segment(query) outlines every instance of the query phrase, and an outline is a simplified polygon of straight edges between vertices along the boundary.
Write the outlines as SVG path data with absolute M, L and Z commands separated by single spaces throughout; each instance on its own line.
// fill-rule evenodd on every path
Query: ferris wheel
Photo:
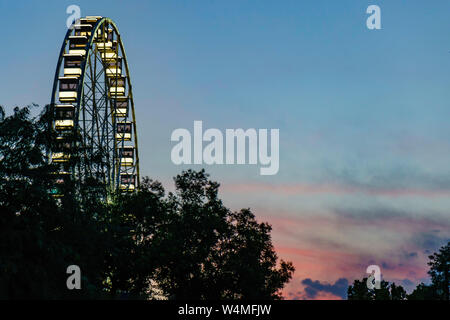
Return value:
M 96 181 L 106 196 L 109 192 L 120 191 L 127 192 L 135 190 L 139 184 L 139 163 L 137 133 L 133 96 L 129 70 L 123 44 L 117 26 L 111 19 L 98 16 L 87 16 L 76 21 L 67 32 L 61 48 L 55 74 L 51 99 L 52 126 L 56 133 L 56 140 L 49 152 L 49 160 L 58 169 L 54 172 L 55 178 L 55 186 L 51 193 L 56 197 L 64 196 L 62 187 L 68 180 L 82 183 Z

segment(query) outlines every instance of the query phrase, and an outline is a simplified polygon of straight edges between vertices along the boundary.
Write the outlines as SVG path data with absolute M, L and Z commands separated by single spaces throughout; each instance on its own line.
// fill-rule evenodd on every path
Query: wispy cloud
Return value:
M 450 197 L 450 172 L 444 172 L 440 170 L 431 171 L 433 170 L 402 164 L 404 165 L 394 165 L 386 167 L 377 167 L 363 168 L 356 166 L 349 168 L 345 167 L 339 169 L 326 167 L 322 168 L 322 173 L 321 177 L 310 178 L 301 183 L 288 181 L 268 183 L 261 182 L 257 183 L 241 183 L 223 184 L 222 191 L 233 193 L 257 193 L 266 192 L 272 195 L 282 195 L 286 196 L 299 195 L 319 195 L 323 194 L 346 195 L 360 195 L 394 197 Z
M 316 298 L 324 297 L 324 292 L 319 291 L 316 295 L 306 291 L 302 282 L 305 278 L 314 279 L 320 279 L 319 284 L 331 286 L 336 279 L 345 278 L 351 282 L 355 279 L 360 279 L 366 276 L 365 271 L 368 265 L 375 264 L 380 265 L 384 279 L 402 284 L 409 290 L 422 281 L 428 279 L 427 270 L 428 253 L 434 251 L 450 240 L 450 221 L 444 217 L 428 216 L 420 216 L 386 207 L 359 210 L 355 208 L 340 208 L 325 214 L 305 215 L 292 213 L 288 215 L 277 216 L 265 213 L 263 219 L 269 221 L 273 226 L 273 236 L 277 252 L 285 259 L 292 260 L 297 269 L 293 283 L 286 289 L 286 293 L 295 293 L 292 298 Z
M 365 185 L 348 185 L 332 183 L 314 184 L 270 184 L 258 183 L 250 184 L 242 184 L 224 185 L 221 191 L 233 193 L 255 193 L 264 192 L 288 196 L 294 195 L 337 194 L 337 195 L 360 194 L 376 196 L 397 197 L 413 196 L 424 197 L 450 197 L 450 188 L 440 189 L 426 189 L 418 187 L 398 187 L 394 188 L 380 187 L 376 187 Z

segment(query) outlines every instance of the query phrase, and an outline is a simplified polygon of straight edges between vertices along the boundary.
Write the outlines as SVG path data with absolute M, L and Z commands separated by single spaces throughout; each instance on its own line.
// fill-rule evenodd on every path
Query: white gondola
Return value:
M 126 146 L 118 149 L 119 153 L 119 157 L 120 165 L 123 166 L 133 166 L 134 164 L 134 147 L 132 146 Z
M 79 77 L 60 77 L 59 80 L 59 100 L 62 102 L 74 102 L 77 100 L 78 78 Z
M 116 127 L 117 125 L 116 135 L 116 139 L 120 141 L 130 141 L 132 133 L 131 134 L 132 128 L 132 123 L 129 121 L 120 121 L 122 122 L 117 122 Z
M 74 24 L 75 34 L 77 36 L 83 36 L 90 37 L 92 30 L 92 25 L 90 24 L 76 24 L 75 26 Z
M 96 33 L 94 40 L 94 41 L 98 43 L 103 42 L 112 42 L 113 36 L 113 29 L 109 28 L 107 29 L 99 28 Z M 109 47 L 109 44 L 108 45 Z
M 127 117 L 128 113 L 129 101 L 128 97 L 115 97 L 115 100 L 114 98 L 112 106 L 113 110 L 113 115 L 116 117 L 124 118 Z
M 103 61 L 108 62 L 114 61 L 116 60 L 118 56 L 116 51 L 114 48 L 110 48 L 112 49 L 105 50 L 102 52 L 100 54 Z
M 118 43 L 115 39 L 113 42 L 113 30 L 109 29 L 106 37 L 107 38 L 103 40 L 108 43 L 108 45 L 103 45 L 97 46 L 99 49 L 101 57 L 104 62 L 109 62 L 116 61 L 118 57 L 118 53 L 117 55 L 118 49 L 117 51 Z M 111 44 L 110 46 L 109 44 L 110 42 Z
M 110 84 L 109 92 L 111 97 L 124 96 L 125 92 L 126 78 L 122 76 L 117 76 L 119 77 L 115 77 L 109 78 L 109 86 Z
M 80 19 L 80 24 L 88 24 L 94 26 L 97 21 L 103 17 L 99 16 L 87 16 Z
M 119 57 L 115 60 L 114 60 L 106 62 L 106 74 L 108 77 L 112 77 L 121 76 L 122 59 L 123 58 Z
M 85 50 L 88 39 L 88 37 L 84 36 L 69 36 L 69 54 L 73 55 L 78 54 L 85 56 L 84 55 L 86 54 L 86 50 Z
M 64 76 L 67 77 L 74 76 L 78 77 L 82 74 L 81 65 L 83 60 L 83 56 L 80 54 L 64 54 Z
M 122 173 L 120 176 L 120 187 L 119 185 L 120 190 L 125 191 L 134 191 L 135 189 L 136 180 L 136 176 L 133 174 Z
M 70 143 L 66 141 L 67 140 L 63 137 L 57 137 L 56 140 L 54 151 L 51 156 L 52 162 L 58 163 L 62 162 L 66 162 L 69 161 L 70 157 Z
M 103 41 L 103 39 L 102 39 L 97 43 L 97 47 L 99 51 L 103 51 L 110 50 L 113 48 L 113 42 L 111 41 Z
M 71 155 L 64 152 L 55 152 L 53 153 L 52 154 L 52 162 L 58 163 L 62 162 L 66 162 L 69 161 Z
M 55 105 L 55 129 L 58 130 L 70 130 L 73 128 L 74 124 L 74 115 L 75 109 L 73 105 L 69 104 L 70 105 Z

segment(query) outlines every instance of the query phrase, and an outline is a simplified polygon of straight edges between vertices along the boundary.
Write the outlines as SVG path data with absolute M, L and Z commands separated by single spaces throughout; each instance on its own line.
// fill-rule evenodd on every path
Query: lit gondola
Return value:
M 69 45 L 69 54 L 80 54 L 84 56 L 86 53 L 86 45 L 88 41 L 88 37 L 84 36 L 70 36 L 69 39 L 70 44 Z
M 121 76 L 122 60 L 122 59 L 123 58 L 119 57 L 115 60 L 105 62 L 106 66 L 106 75 L 109 77 L 116 77 Z
M 55 129 L 58 130 L 70 130 L 73 128 L 74 124 L 74 117 L 75 109 L 73 105 L 55 105 Z
M 59 80 L 59 100 L 62 102 L 75 102 L 77 99 L 78 82 L 79 82 L 77 77 L 60 77 Z
M 53 153 L 52 154 L 52 162 L 58 163 L 63 162 L 68 162 L 70 158 L 70 152 L 71 146 L 69 142 L 63 137 L 57 137 Z
M 128 114 L 129 102 L 129 101 L 128 97 L 115 97 L 115 99 L 113 101 L 113 114 L 117 117 L 121 117 L 126 118 Z
M 124 76 L 121 76 L 117 77 L 113 77 L 109 79 L 110 87 L 110 91 L 109 89 L 110 95 L 111 97 L 124 96 L 125 92 L 126 79 Z
M 133 174 L 122 173 L 120 176 L 120 184 L 119 189 L 123 191 L 134 191 L 135 189 L 136 180 L 136 176 Z
M 64 57 L 64 75 L 65 77 L 76 76 L 80 76 L 82 72 L 81 67 L 82 62 L 84 57 L 80 54 L 65 54 Z
M 122 140 L 125 141 L 131 141 L 132 127 L 132 122 L 128 121 L 117 122 L 116 139 L 120 141 Z
M 126 146 L 118 149 L 119 151 L 120 166 L 133 166 L 134 164 L 134 147 L 130 146 Z
M 90 37 L 92 30 L 92 25 L 90 24 L 78 24 L 74 26 L 75 30 L 75 35 L 77 36 L 81 36 Z

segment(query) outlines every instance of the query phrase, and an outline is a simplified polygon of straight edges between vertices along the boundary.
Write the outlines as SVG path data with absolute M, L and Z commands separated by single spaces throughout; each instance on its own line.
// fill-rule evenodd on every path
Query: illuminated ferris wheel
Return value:
M 57 197 L 63 196 L 62 186 L 69 180 L 84 183 L 95 180 L 105 194 L 112 191 L 134 191 L 139 183 L 139 163 L 137 133 L 132 90 L 129 70 L 123 44 L 117 26 L 111 19 L 97 16 L 87 16 L 76 21 L 66 33 L 58 59 L 51 98 L 52 127 L 56 132 L 56 140 L 49 153 L 49 160 L 58 168 L 55 172 L 55 187 L 51 193 Z

